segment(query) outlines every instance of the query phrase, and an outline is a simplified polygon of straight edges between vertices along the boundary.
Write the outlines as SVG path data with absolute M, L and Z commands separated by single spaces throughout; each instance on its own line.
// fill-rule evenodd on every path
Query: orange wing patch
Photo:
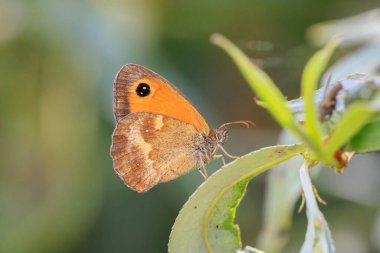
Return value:
M 181 121 L 192 125 L 199 131 L 207 135 L 209 134 L 209 128 L 205 120 L 189 101 L 168 81 L 154 72 L 142 66 L 134 64 L 128 64 L 123 66 L 116 76 L 114 84 L 114 112 L 117 123 L 122 118 L 130 113 L 137 112 L 145 112 L 158 113 Z M 139 96 L 136 92 L 137 86 L 142 83 L 147 83 L 150 87 L 150 94 L 146 96 Z

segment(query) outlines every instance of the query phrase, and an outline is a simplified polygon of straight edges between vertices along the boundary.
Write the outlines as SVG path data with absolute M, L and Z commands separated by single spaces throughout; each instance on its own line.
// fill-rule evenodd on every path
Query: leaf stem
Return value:
M 317 252 L 322 252 L 331 253 L 335 252 L 335 249 L 327 221 L 325 219 L 322 213 L 319 209 L 317 201 L 315 197 L 312 183 L 309 174 L 309 165 L 306 161 L 301 167 L 299 172 L 300 174 L 301 185 L 304 193 L 306 204 L 306 208 L 308 221 L 307 230 L 304 242 L 300 252 L 302 253 Z

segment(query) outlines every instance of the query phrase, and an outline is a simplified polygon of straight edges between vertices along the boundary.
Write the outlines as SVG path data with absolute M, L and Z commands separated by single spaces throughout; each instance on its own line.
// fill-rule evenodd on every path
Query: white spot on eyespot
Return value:
M 150 131 L 148 129 L 144 131 L 147 133 Z

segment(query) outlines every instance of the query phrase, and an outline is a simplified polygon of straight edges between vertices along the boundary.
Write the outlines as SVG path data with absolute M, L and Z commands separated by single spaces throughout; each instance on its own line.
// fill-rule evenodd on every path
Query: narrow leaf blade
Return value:
M 314 96 L 317 89 L 319 85 L 320 78 L 332 54 L 339 43 L 340 39 L 335 39 L 328 43 L 325 47 L 314 54 L 310 59 L 306 65 L 303 72 L 302 81 L 302 96 L 304 99 L 305 125 L 306 130 L 311 138 L 312 138 L 317 147 L 317 153 L 321 154 L 322 140 L 323 135 L 322 131 Z
M 267 109 L 280 124 L 285 127 L 312 149 L 315 150 L 316 146 L 310 137 L 306 133 L 306 132 L 295 119 L 291 111 L 286 103 L 286 99 L 267 74 L 258 67 L 252 63 L 250 59 L 235 45 L 225 37 L 219 34 L 214 34 L 211 38 L 211 42 L 225 50 L 235 63 L 242 74 L 247 81 L 251 88 L 260 98 L 264 102 Z

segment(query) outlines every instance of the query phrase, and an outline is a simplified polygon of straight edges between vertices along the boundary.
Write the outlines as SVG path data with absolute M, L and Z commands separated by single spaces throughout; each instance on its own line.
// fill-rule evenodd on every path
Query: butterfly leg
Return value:
M 203 161 L 204 160 L 199 160 L 201 161 L 201 165 L 198 169 L 200 173 L 204 178 L 206 180 L 208 179 L 208 175 L 206 169 L 205 170 L 205 165 Z
M 199 170 L 199 171 L 206 181 L 208 179 L 208 175 L 206 170 L 205 167 L 201 167 L 197 169 Z
M 223 166 L 227 165 L 226 164 L 225 160 L 224 155 L 220 154 L 218 155 L 214 155 L 214 158 L 218 159 L 216 158 L 221 158 L 223 163 Z
M 218 144 L 218 146 L 223 153 L 227 156 L 233 159 L 237 159 L 241 157 L 238 156 L 235 156 L 230 154 L 224 149 L 222 145 Z

